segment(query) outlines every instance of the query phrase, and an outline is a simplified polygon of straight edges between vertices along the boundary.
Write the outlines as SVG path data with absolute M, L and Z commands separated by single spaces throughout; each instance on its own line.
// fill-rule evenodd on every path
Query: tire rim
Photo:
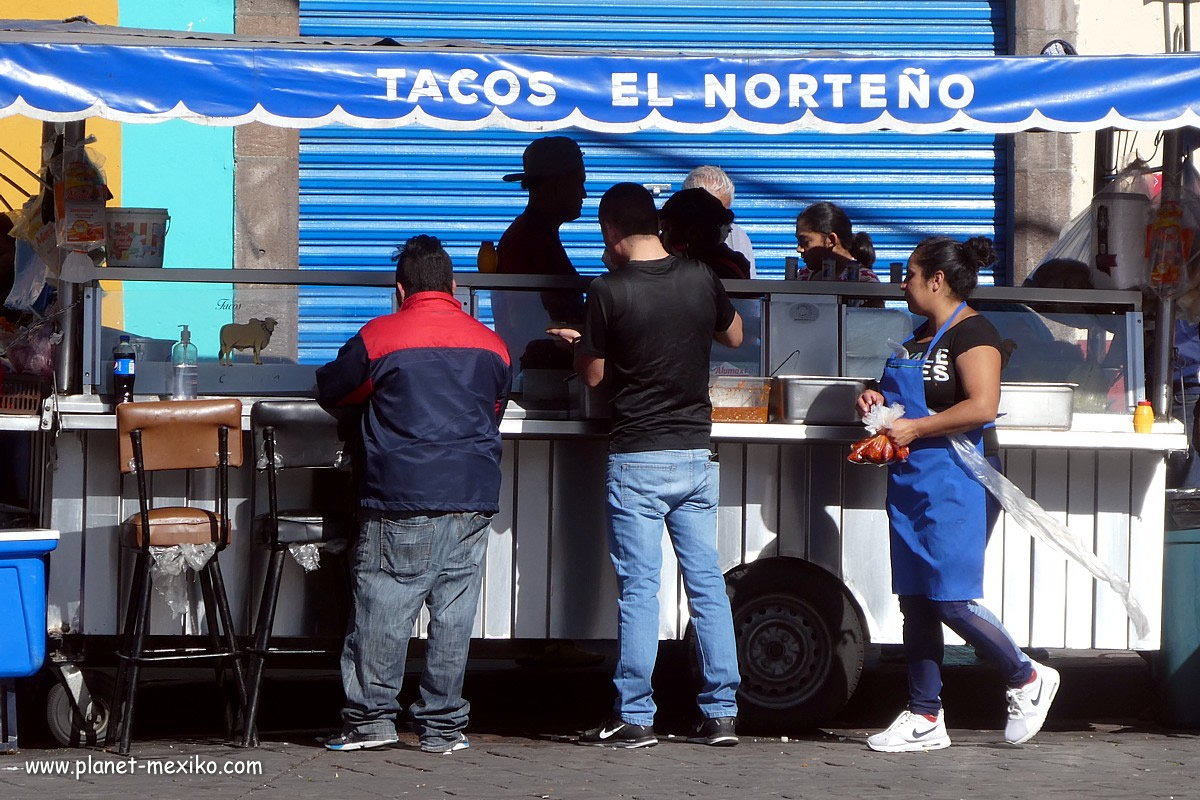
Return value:
M 830 672 L 832 661 L 832 647 L 827 628 L 818 613 L 805 602 L 785 594 L 773 594 L 755 598 L 739 611 L 734 620 L 738 649 L 742 656 L 742 677 L 741 692 L 755 704 L 769 708 L 789 708 L 810 698 L 821 688 Z

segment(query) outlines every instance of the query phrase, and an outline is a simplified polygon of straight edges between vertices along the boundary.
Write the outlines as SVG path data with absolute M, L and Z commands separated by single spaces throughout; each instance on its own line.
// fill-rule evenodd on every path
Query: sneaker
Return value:
M 423 752 L 444 755 L 470 748 L 470 741 L 466 735 L 459 731 L 456 734 L 454 739 L 448 742 L 443 740 L 427 743 L 422 741 L 420 748 Z
M 1034 678 L 1023 687 L 1007 689 L 1006 695 L 1008 703 L 1008 719 L 1005 729 L 1005 741 L 1014 744 L 1022 744 L 1034 737 L 1042 728 L 1051 705 L 1059 688 L 1061 680 L 1057 670 L 1033 661 Z
M 722 717 L 718 718 L 709 718 L 697 724 L 686 740 L 690 743 L 729 747 L 737 745 L 739 741 L 735 731 L 735 717 Z
M 620 748 L 631 749 L 653 746 L 659 743 L 652 727 L 630 724 L 615 717 L 602 725 L 581 734 L 576 743 L 582 745 Z
M 886 730 L 868 737 L 867 742 L 870 749 L 881 752 L 896 753 L 943 749 L 950 746 L 951 742 L 946 729 L 942 709 L 938 712 L 936 721 L 931 722 L 925 716 L 904 710 Z
M 399 740 L 397 736 L 377 733 L 363 732 L 356 729 L 348 729 L 339 734 L 325 738 L 322 743 L 326 749 L 334 751 L 350 751 L 364 749 L 374 749 L 397 743 Z

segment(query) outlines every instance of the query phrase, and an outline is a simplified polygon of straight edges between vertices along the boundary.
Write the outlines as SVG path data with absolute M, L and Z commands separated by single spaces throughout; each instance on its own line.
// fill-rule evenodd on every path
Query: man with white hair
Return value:
M 720 200 L 727 210 L 731 207 L 735 191 L 733 181 L 722 168 L 712 165 L 704 165 L 695 168 L 687 175 L 683 183 L 682 189 L 703 188 Z M 744 255 L 750 265 L 749 278 L 756 278 L 754 250 L 747 234 L 737 223 L 733 222 L 725 242 L 730 248 Z

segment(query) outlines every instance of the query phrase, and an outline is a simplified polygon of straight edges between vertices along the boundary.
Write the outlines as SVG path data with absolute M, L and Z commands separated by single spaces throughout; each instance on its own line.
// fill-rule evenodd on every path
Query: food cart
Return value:
M 0 112 L 71 124 L 95 116 L 135 123 L 179 118 L 214 126 L 259 121 L 281 126 L 426 124 L 459 131 L 492 124 L 533 132 L 574 127 L 618 133 L 657 125 L 701 134 L 724 126 L 780 136 L 794 130 L 1083 131 L 1110 126 L 1168 130 L 1196 122 L 1191 98 L 1200 98 L 1200 58 L 1188 55 L 1075 58 L 670 57 L 635 52 L 604 55 L 453 44 L 275 41 L 87 28 L 76 24 L 0 32 Z M 1007 476 L 1074 531 L 1131 586 L 1149 616 L 1150 634 L 1138 637 L 1115 594 L 1003 516 L 990 540 L 984 598 L 1022 646 L 1154 650 L 1159 646 L 1166 453 L 1187 447 L 1181 426 L 1165 420 L 1170 340 L 1156 336 L 1151 386 L 1144 385 L 1142 293 L 1134 291 L 1029 290 L 992 287 L 980 289 L 974 300 L 1015 347 L 1005 377 L 1013 404 L 1030 384 L 1073 384 L 1065 418 L 1043 418 L 1041 405 L 1012 405 L 998 435 Z M 851 420 L 808 419 L 779 405 L 774 422 L 713 424 L 722 469 L 717 548 L 729 582 L 744 681 L 741 698 L 746 714 L 818 722 L 836 713 L 855 690 L 867 645 L 900 641 L 900 610 L 890 591 L 883 471 L 846 463 L 847 445 L 863 433 Z M 35 425 L 45 433 L 42 522 L 62 532 L 48 578 L 48 629 L 67 711 L 88 693 L 79 669 L 107 663 L 122 614 L 115 576 L 123 569 L 115 530 L 137 503 L 118 473 L 107 360 L 115 333 L 100 324 L 101 280 L 228 284 L 270 308 L 273 290 L 299 285 L 376 286 L 387 297 L 392 277 L 381 272 L 80 268 L 66 278 L 81 303 L 58 364 L 69 391 L 48 398 Z M 504 443 L 502 508 L 493 523 L 475 634 L 485 640 L 615 638 L 615 584 L 605 550 L 603 499 L 605 422 L 583 418 L 585 403 L 565 392 L 535 399 L 529 374 L 501 426 Z M 757 312 L 758 327 L 745 350 L 717 362 L 759 377 L 779 371 L 830 380 L 873 376 L 909 322 L 897 286 L 729 280 L 728 291 Z M 247 634 L 264 562 L 248 536 L 256 484 L 252 458 L 230 483 L 234 541 L 223 561 L 232 607 Z M 315 364 L 200 364 L 200 393 L 257 398 L 308 393 Z M 292 570 L 285 577 L 275 636 L 303 640 L 337 635 L 341 624 L 326 601 L 329 576 Z M 457 273 L 460 300 L 483 320 L 500 294 L 584 290 L 585 280 Z M 660 637 L 686 638 L 688 613 L 671 549 L 665 546 Z M 194 636 L 204 623 L 197 603 L 178 619 L 157 608 L 152 634 Z M 182 475 L 156 478 L 153 493 L 181 504 L 212 494 Z M 1133 433 L 1130 410 L 1149 391 L 1162 418 L 1150 434 Z M 136 390 L 156 398 L 166 387 L 149 358 Z M 1169 330 L 1169 304 L 1160 305 L 1157 330 Z

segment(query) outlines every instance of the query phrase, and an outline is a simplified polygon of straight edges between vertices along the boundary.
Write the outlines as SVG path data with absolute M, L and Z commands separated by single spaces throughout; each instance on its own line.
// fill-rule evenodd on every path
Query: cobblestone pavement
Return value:
M 249 752 L 211 741 L 137 741 L 135 775 L 73 773 L 129 761 L 96 751 L 30 751 L 0 760 L 0 796 L 11 798 L 162 798 L 211 796 L 290 800 L 314 798 L 564 798 L 818 798 L 990 798 L 1087 797 L 1172 798 L 1196 797 L 1200 791 L 1200 761 L 1195 737 L 1100 724 L 1087 730 L 1052 731 L 1039 736 L 1033 745 L 1017 747 L 1000 744 L 998 731 L 951 729 L 954 746 L 934 753 L 883 755 L 866 750 L 863 731 L 839 730 L 801 740 L 747 739 L 737 748 L 710 748 L 667 739 L 657 747 L 633 751 L 579 747 L 566 742 L 474 734 L 471 749 L 442 757 L 421 753 L 410 738 L 387 750 L 329 753 L 312 742 L 273 742 Z M 200 769 L 252 768 L 261 763 L 260 775 L 194 774 Z M 31 775 L 34 764 L 63 764 L 66 776 Z M 172 763 L 177 775 L 149 774 Z
M 151 727 L 151 735 L 135 737 L 132 761 L 95 749 L 34 748 L 0 758 L 0 798 L 121 798 L 125 800 L 207 797 L 301 800 L 320 798 L 563 798 L 881 798 L 1200 798 L 1200 736 L 1160 728 L 1137 710 L 1147 707 L 1145 670 L 1137 656 L 1127 654 L 1106 669 L 1081 669 L 1083 662 L 1050 661 L 1064 673 L 1064 694 L 1046 729 L 1028 746 L 1010 746 L 1001 741 L 1002 703 L 979 688 L 992 678 L 973 665 L 947 669 L 947 715 L 954 746 L 934 753 L 878 754 L 865 748 L 865 735 L 888 723 L 902 701 L 902 672 L 894 665 L 877 668 L 835 727 L 792 737 L 745 737 L 737 748 L 710 748 L 686 743 L 679 735 L 664 734 L 658 747 L 634 751 L 576 747 L 560 729 L 564 706 L 570 721 L 589 722 L 597 700 L 588 693 L 604 681 L 579 681 L 580 695 L 564 697 L 561 685 L 546 697 L 527 691 L 506 703 L 526 702 L 531 723 L 553 733 L 515 732 L 502 725 L 512 706 L 489 715 L 487 684 L 475 685 L 478 716 L 472 720 L 471 749 L 440 757 L 419 752 L 410 733 L 395 748 L 332 754 L 319 746 L 312 731 L 267 734 L 262 748 L 244 751 L 209 736 L 170 736 L 162 724 Z M 965 701 L 974 694 L 990 697 L 973 708 Z M 492 686 L 512 695 L 511 684 Z M 62 774 L 33 774 L 49 768 Z

